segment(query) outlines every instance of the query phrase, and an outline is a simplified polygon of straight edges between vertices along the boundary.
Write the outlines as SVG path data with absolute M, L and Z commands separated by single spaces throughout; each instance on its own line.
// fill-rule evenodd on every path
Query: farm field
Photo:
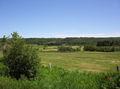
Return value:
M 116 71 L 116 69 L 115 69 L 117 65 L 120 65 L 120 52 L 70 52 L 66 53 L 62 52 L 64 53 L 60 52 L 40 52 L 39 56 L 40 54 L 42 64 L 47 65 L 50 63 L 54 66 L 58 66 L 71 71 L 76 70 L 83 71 L 98 72 L 114 71 Z
M 104 52 L 86 51 L 82 50 L 74 51 L 67 51 L 63 52 L 58 49 L 60 48 L 59 46 L 31 45 L 30 47 L 35 49 L 32 53 L 33 56 L 28 56 L 31 58 L 36 59 L 33 57 L 37 56 L 39 62 L 39 60 L 41 60 L 41 64 L 37 66 L 37 71 L 38 69 L 36 76 L 32 79 L 31 77 L 30 79 L 31 81 L 24 76 L 21 76 L 19 80 L 17 80 L 11 77 L 9 77 L 10 75 L 8 74 L 9 72 L 6 65 L 3 64 L 5 63 L 2 59 L 0 62 L 0 70 L 1 68 L 0 75 L 0 89 L 1 89 L 2 86 L 2 89 L 37 89 L 119 89 L 119 81 L 118 81 L 120 74 L 119 76 L 119 72 L 116 72 L 116 66 L 119 65 L 120 65 L 120 52 Z M 12 50 L 15 51 L 13 54 L 19 58 L 22 54 L 15 55 L 17 54 L 15 53 L 18 51 Z M 67 46 L 65 47 L 77 48 L 81 46 L 79 46 Z M 19 67 L 22 68 L 26 68 L 23 66 L 27 66 L 24 64 L 23 64 Z M 20 63 L 25 61 L 26 59 L 24 59 L 21 61 L 22 56 L 20 59 Z M 2 52 L 0 52 L 0 58 L 2 58 Z M 29 51 L 25 51 L 28 53 L 33 50 L 30 49 Z M 7 62 L 8 61 L 12 59 L 13 58 L 8 58 Z M 14 66 L 18 66 L 15 64 L 13 66 L 13 68 L 15 68 Z M 35 63 L 33 60 L 31 63 Z M 39 66 L 42 64 L 44 66 Z M 25 58 L 26 58 L 27 55 L 25 55 Z M 13 62 L 15 61 L 11 62 L 10 63 L 15 63 Z M 27 64 L 29 63 L 28 61 L 27 60 Z M 36 55 L 34 54 L 38 54 L 38 56 Z M 38 51 L 37 53 L 35 52 Z M 27 53 L 22 53 L 25 54 Z M 51 68 L 50 66 L 51 64 Z
M 87 72 L 85 71 L 90 72 L 101 72 L 116 71 L 116 66 L 119 65 L 120 65 L 120 52 L 89 52 L 85 51 L 79 52 L 58 52 L 57 50 L 58 46 L 47 46 L 44 50 L 44 46 L 33 45 L 33 47 L 38 48 L 39 48 L 39 54 L 41 61 L 42 65 L 48 66 L 51 62 L 52 66 L 56 66 L 61 67 L 67 70 L 73 71 L 78 70 L 76 71 Z M 2 53 L 0 51 L 0 57 L 2 57 Z M 78 47 L 80 46 L 72 46 L 73 48 Z

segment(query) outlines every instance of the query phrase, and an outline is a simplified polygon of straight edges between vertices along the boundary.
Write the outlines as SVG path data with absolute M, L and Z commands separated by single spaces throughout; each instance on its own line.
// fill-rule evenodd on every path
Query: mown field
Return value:
M 44 46 L 40 46 L 34 45 L 34 47 L 39 48 L 39 54 L 41 61 L 42 65 L 48 66 L 50 63 L 52 66 L 56 66 L 61 67 L 67 70 L 73 71 L 77 70 L 83 72 L 105 72 L 112 71 L 110 72 L 116 71 L 116 66 L 119 65 L 120 65 L 120 52 L 89 52 L 85 51 L 79 52 L 58 52 L 57 49 L 59 47 L 55 46 L 48 46 L 44 48 Z M 0 57 L 2 57 L 2 53 L 0 53 Z M 73 48 L 74 48 L 79 46 L 73 46 Z
M 41 63 L 45 66 L 40 67 L 39 72 L 35 78 L 30 80 L 23 76 L 21 79 L 17 80 L 13 78 L 9 77 L 5 75 L 0 75 L 0 89 L 120 89 L 120 82 L 119 84 L 120 75 L 117 71 L 116 73 L 116 66 L 119 65 L 120 65 L 120 52 L 89 52 L 85 51 L 73 52 L 58 52 L 57 50 L 57 46 L 50 46 L 45 48 L 42 46 L 35 46 L 33 47 L 39 48 L 39 56 L 41 59 Z M 4 67 L 1 61 L 0 67 L 2 68 Z M 0 51 L 0 58 L 2 57 L 2 53 Z M 49 64 L 53 65 L 52 66 L 50 70 Z M 78 46 L 73 46 L 76 47 Z
M 115 67 L 117 66 L 115 65 L 120 65 L 120 52 L 107 52 L 109 53 L 105 52 L 107 53 L 103 52 L 70 52 L 66 53 L 58 52 L 40 52 L 40 54 L 39 54 L 41 58 L 41 60 L 44 65 L 48 65 L 50 62 L 54 67 L 54 65 L 57 66 L 61 67 L 65 69 L 72 70 L 86 71 L 97 72 L 101 72 L 112 71 L 116 71 Z
M 82 72 L 105 72 L 112 71 L 110 72 L 116 71 L 116 66 L 119 65 L 120 65 L 120 52 L 89 52 L 85 51 L 77 52 L 58 52 L 57 48 L 59 47 L 57 46 L 46 46 L 44 49 L 44 46 L 33 45 L 35 46 L 33 47 L 39 48 L 40 52 L 39 53 L 41 60 L 42 64 L 46 66 L 49 66 L 47 65 L 52 64 L 52 66 L 56 66 L 61 67 L 63 68 L 71 71 L 78 70 Z M 74 48 L 80 47 L 78 46 L 71 46 Z

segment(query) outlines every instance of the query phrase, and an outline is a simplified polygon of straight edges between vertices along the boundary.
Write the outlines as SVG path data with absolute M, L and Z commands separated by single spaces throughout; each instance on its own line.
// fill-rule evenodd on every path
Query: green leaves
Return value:
M 9 53 L 4 56 L 4 58 L 6 66 L 8 66 L 9 69 L 9 73 L 11 77 L 16 77 L 14 78 L 18 79 L 22 76 L 21 75 L 27 76 L 25 77 L 30 78 L 36 77 L 35 76 L 37 72 L 38 58 L 39 60 L 38 53 L 37 54 L 38 50 L 26 45 L 24 40 L 18 35 L 19 34 L 15 32 L 12 34 L 12 38 L 10 40 L 9 38 L 11 45 L 10 43 Z

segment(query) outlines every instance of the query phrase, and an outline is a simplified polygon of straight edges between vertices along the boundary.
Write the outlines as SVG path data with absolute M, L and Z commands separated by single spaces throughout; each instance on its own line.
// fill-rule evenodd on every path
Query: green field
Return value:
M 58 52 L 40 52 L 40 54 L 39 54 L 41 58 L 42 64 L 44 65 L 48 65 L 50 63 L 54 66 L 58 66 L 68 70 L 75 70 L 84 71 L 99 72 L 112 71 L 116 71 L 116 65 L 120 65 L 120 52 L 70 52 L 66 53 Z
M 43 48 L 42 46 L 33 46 L 38 48 L 39 47 L 40 51 L 39 54 L 41 59 L 41 63 L 46 66 L 48 66 L 50 62 L 53 65 L 51 66 L 56 66 L 64 68 L 64 69 L 72 71 L 76 70 L 87 72 L 85 71 L 90 72 L 103 72 L 112 71 L 116 71 L 116 66 L 119 65 L 120 65 L 120 52 L 57 52 L 57 46 L 53 46 L 51 47 L 49 46 L 45 49 L 41 49 Z M 0 57 L 2 57 L 2 53 L 0 53 Z
M 72 71 L 74 70 L 78 70 L 83 72 L 83 71 L 87 72 L 85 71 L 96 72 L 101 72 L 112 71 L 116 71 L 116 66 L 119 65 L 120 65 L 120 52 L 57 52 L 56 46 L 54 47 L 48 47 L 44 50 L 39 52 L 39 53 L 41 60 L 42 64 L 46 66 L 48 66 L 50 62 L 53 65 L 51 66 L 56 66 L 61 67 L 68 70 Z M 2 57 L 2 53 L 0 53 L 0 57 Z M 41 46 L 40 49 L 42 49 Z M 54 52 L 51 52 L 52 51 Z
M 48 67 L 41 67 L 40 72 L 40 74 L 38 74 L 36 79 L 32 81 L 27 80 L 25 77 L 24 77 L 19 80 L 17 80 L 13 78 L 2 76 L 0 76 L 0 89 L 120 89 L 115 87 L 119 86 L 116 84 L 120 82 L 115 80 L 119 79 L 119 74 L 115 73 L 112 71 L 116 71 L 115 68 L 116 65 L 120 65 L 120 52 L 97 52 L 67 52 L 69 53 L 61 52 L 47 52 L 49 51 L 41 52 L 40 50 L 39 56 L 41 57 L 41 61 L 43 65 L 47 66 Z M 51 63 L 53 67 L 51 72 L 48 66 L 48 64 Z M 109 76 L 111 76 L 111 78 L 107 80 L 105 79 L 104 79 L 106 75 Z M 108 71 L 111 71 L 114 73 L 113 74 L 108 72 L 109 73 L 104 73 Z M 80 72 L 74 71 L 74 70 L 78 70 L 82 72 Z M 2 53 L 0 53 L 0 57 L 2 57 Z M 3 67 L 2 63 L 1 65 L 0 63 L 1 67 Z M 101 72 L 99 73 L 94 73 L 96 72 Z M 88 72 L 83 72 L 83 71 L 87 71 Z M 66 70 L 70 70 L 70 71 L 66 71 Z M 73 72 L 70 72 L 71 70 Z M 61 67 L 63 68 L 58 68 Z M 59 66 L 57 67 L 55 66 Z M 114 75 L 116 76 L 113 76 Z
M 7 67 L 2 63 L 5 61 L 0 61 L 0 89 L 119 89 L 120 85 L 119 87 L 120 81 L 119 83 L 120 74 L 119 72 L 115 72 L 116 70 L 116 66 L 119 65 L 120 65 L 120 52 L 90 52 L 86 51 L 68 52 L 58 52 L 58 46 L 47 46 L 45 49 L 44 46 L 32 45 L 36 48 L 39 49 L 38 54 L 41 59 L 41 63 L 45 66 L 38 67 L 38 71 L 36 76 L 34 79 L 30 79 L 31 81 L 24 76 L 20 76 L 22 77 L 18 80 L 15 79 L 11 77 L 9 77 L 8 72 L 10 71 L 6 70 Z M 2 58 L 2 54 L 0 51 L 0 58 Z M 75 48 L 80 47 L 78 46 L 71 46 Z M 49 66 L 49 65 L 51 64 L 52 65 L 51 70 Z M 21 65 L 20 68 L 22 68 Z

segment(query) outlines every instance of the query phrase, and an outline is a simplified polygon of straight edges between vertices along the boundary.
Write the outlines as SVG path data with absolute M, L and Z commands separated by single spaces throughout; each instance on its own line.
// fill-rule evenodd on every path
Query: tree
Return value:
M 7 66 L 9 70 L 9 74 L 10 76 L 15 78 L 18 79 L 22 76 L 20 75 L 23 75 L 27 77 L 27 78 L 31 78 L 35 77 L 36 73 L 37 73 L 38 61 L 39 57 L 37 51 L 38 53 L 37 49 L 35 49 L 31 46 L 27 46 L 25 43 L 24 39 L 17 34 L 19 33 L 13 32 L 15 33 L 11 34 L 12 36 L 13 37 L 9 39 L 11 44 L 10 43 L 9 53 L 4 56 L 5 63 Z
M 7 37 L 4 35 L 1 41 L 1 47 L 3 54 L 4 55 L 8 53 L 9 42 L 8 41 L 8 37 Z

